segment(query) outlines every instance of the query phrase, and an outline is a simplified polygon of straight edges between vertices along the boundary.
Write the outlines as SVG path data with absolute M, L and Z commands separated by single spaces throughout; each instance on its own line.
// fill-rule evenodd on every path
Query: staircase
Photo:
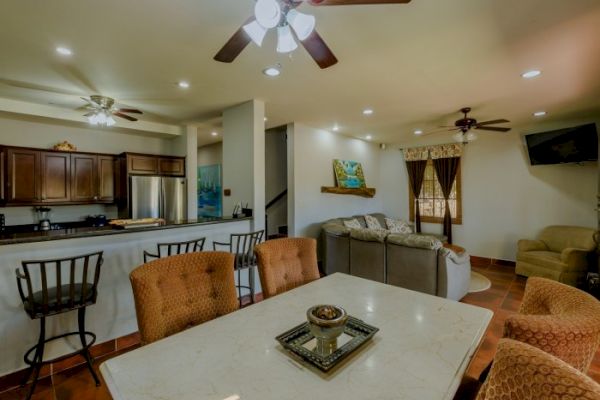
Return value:
M 282 226 L 278 226 L 278 233 L 269 233 L 268 228 L 268 210 L 280 201 L 287 195 L 288 191 L 289 190 L 285 189 L 267 204 L 265 208 L 265 229 L 267 241 L 268 240 L 288 237 L 288 228 L 287 224 Z

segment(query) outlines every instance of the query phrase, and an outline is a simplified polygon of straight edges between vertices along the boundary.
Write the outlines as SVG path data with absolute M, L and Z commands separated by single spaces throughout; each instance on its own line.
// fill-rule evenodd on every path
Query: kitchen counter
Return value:
M 125 229 L 108 225 L 101 227 L 71 227 L 63 229 L 58 229 L 46 231 L 41 231 L 10 233 L 0 233 L 0 246 L 7 245 L 38 242 L 54 240 L 69 239 L 109 235 L 124 234 L 135 232 L 151 231 L 178 228 L 189 226 L 206 225 L 216 224 L 239 221 L 252 220 L 252 217 L 236 218 L 227 217 L 221 218 L 203 218 L 196 220 L 188 220 L 168 222 L 164 225 L 156 226 Z

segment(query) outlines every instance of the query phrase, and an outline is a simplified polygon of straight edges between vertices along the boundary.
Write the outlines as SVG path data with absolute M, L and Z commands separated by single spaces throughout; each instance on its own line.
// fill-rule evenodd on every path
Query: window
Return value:
M 445 202 L 441 188 L 439 184 L 432 159 L 429 159 L 426 167 L 422 189 L 419 198 L 421 221 L 428 223 L 443 223 L 443 219 L 445 211 Z M 452 219 L 452 223 L 458 225 L 462 224 L 461 180 L 461 168 L 459 166 L 449 201 Z M 409 186 L 410 220 L 415 221 L 414 197 Z

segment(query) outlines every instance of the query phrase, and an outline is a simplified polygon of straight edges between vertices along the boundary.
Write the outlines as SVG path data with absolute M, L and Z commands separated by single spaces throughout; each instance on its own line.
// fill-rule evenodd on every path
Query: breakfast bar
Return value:
M 41 260 L 81 255 L 99 251 L 105 252 L 100 276 L 97 303 L 88 311 L 87 324 L 89 330 L 96 333 L 99 344 L 137 331 L 135 311 L 128 274 L 136 267 L 143 263 L 143 250 L 155 252 L 157 243 L 189 240 L 206 237 L 205 249 L 212 248 L 212 241 L 227 241 L 230 234 L 251 231 L 252 218 L 230 219 L 214 218 L 210 219 L 167 223 L 160 226 L 130 229 L 119 229 L 108 226 L 95 228 L 91 227 L 28 233 L 6 234 L 0 236 L 0 313 L 0 375 L 5 375 L 25 368 L 23 357 L 24 351 L 37 341 L 38 324 L 27 317 L 20 300 L 15 279 L 15 270 L 25 260 Z M 77 326 L 77 317 L 72 313 L 48 320 L 47 332 L 57 332 Z M 71 342 L 66 340 L 54 342 L 47 346 L 46 353 L 49 358 L 69 353 L 79 346 L 78 338 Z

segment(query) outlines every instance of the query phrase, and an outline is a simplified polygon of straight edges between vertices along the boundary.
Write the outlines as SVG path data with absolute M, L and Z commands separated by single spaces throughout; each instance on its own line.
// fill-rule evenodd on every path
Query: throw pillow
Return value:
M 346 228 L 353 229 L 363 229 L 362 225 L 360 224 L 358 220 L 354 218 L 355 219 L 344 220 L 343 223 Z
M 391 218 L 385 218 L 386 225 L 388 229 L 389 230 L 393 233 L 404 234 L 409 234 L 413 233 L 413 231 L 411 227 L 406 221 L 393 219 Z
M 369 229 L 373 229 L 382 230 L 383 228 L 377 218 L 371 215 L 364 215 L 365 220 L 367 228 Z

